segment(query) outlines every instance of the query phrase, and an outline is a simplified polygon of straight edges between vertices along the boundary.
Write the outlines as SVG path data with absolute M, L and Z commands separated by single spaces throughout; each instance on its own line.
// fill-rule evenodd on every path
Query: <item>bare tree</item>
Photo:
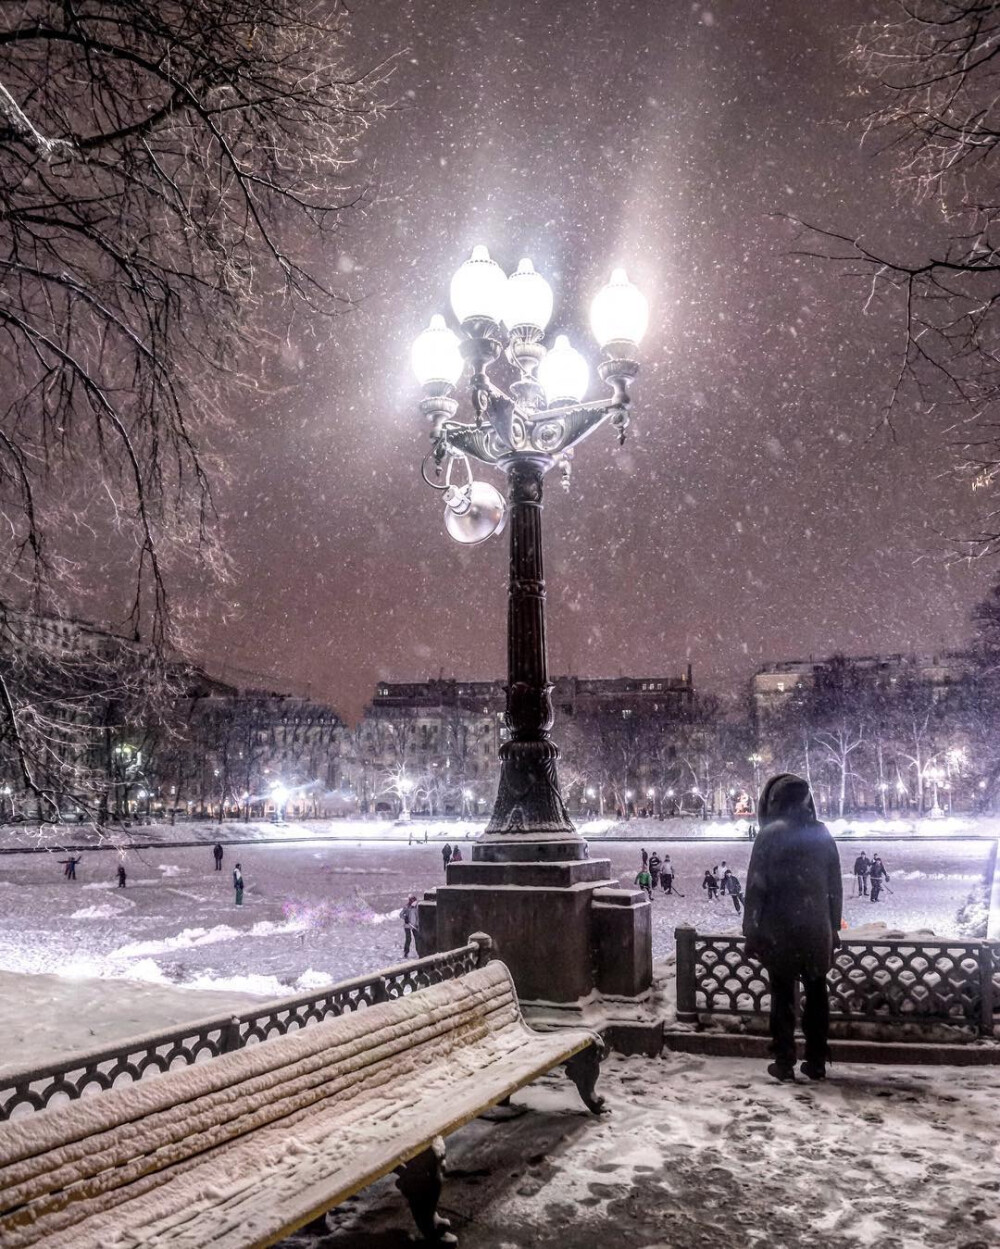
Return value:
M 99 3 L 26 0 L 0 6 L 0 353 L 5 383 L 0 425 L 0 513 L 7 536 L 0 562 L 0 618 L 12 607 L 62 612 L 86 587 L 77 559 L 88 535 L 98 534 L 119 568 L 114 581 L 129 635 L 161 651 L 176 639 L 177 618 L 168 593 L 175 565 L 200 560 L 203 575 L 219 575 L 224 563 L 213 534 L 211 438 L 250 350 L 269 347 L 260 312 L 332 315 L 342 302 L 303 258 L 319 259 L 321 242 L 361 193 L 345 188 L 346 167 L 360 132 L 374 116 L 373 77 L 354 75 L 342 66 L 343 14 L 337 1 L 308 7 L 289 0 L 105 0 Z M 16 683 L 0 668 L 0 736 L 23 788 L 42 797 L 47 728 L 35 723 L 45 689 L 31 686 L 29 665 Z
M 1000 34 L 1000 7 L 980 0 L 885 0 L 886 17 L 862 29 L 852 57 L 875 104 L 862 122 L 868 139 L 881 147 L 902 190 L 918 201 L 932 203 L 939 226 L 928 227 L 928 236 L 912 244 L 907 255 L 858 231 L 839 231 L 795 221 L 803 230 L 802 254 L 844 262 L 861 281 L 866 310 L 888 307 L 899 329 L 883 420 L 891 427 L 896 409 L 914 401 L 943 411 L 943 427 L 959 449 L 960 462 L 977 488 L 991 487 L 1000 471 L 1000 356 L 996 353 L 1000 334 L 1000 71 L 995 51 Z M 962 545 L 971 556 L 997 550 L 1000 545 L 1000 511 L 990 506 L 981 531 Z

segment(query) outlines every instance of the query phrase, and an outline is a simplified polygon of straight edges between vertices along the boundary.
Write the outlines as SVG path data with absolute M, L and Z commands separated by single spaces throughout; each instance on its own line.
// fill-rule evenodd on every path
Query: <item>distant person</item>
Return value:
M 126 870 L 123 864 L 119 864 L 117 869 L 118 883 L 118 888 L 126 888 Z
M 868 896 L 868 880 L 871 863 L 863 849 L 855 860 L 853 867 L 853 873 L 855 877 L 858 896 Z
M 416 894 L 411 893 L 400 913 L 404 928 L 404 943 L 403 958 L 410 957 L 411 940 L 416 948 L 418 944 L 419 922 L 419 913 Z M 415 953 L 420 952 L 415 948 Z
M 869 877 L 871 884 L 871 900 L 874 904 L 879 900 L 880 894 L 884 886 L 890 879 L 884 864 L 879 855 L 874 854 L 869 871 Z
M 719 887 L 719 881 L 717 876 L 714 871 L 710 869 L 706 869 L 702 884 L 702 888 L 707 891 L 708 899 L 711 901 L 717 898 Z
M 217 842 L 213 848 L 213 853 L 215 868 L 216 871 L 221 871 L 224 852 L 221 844 Z
M 641 850 L 641 860 L 643 869 L 648 868 L 649 856 L 647 850 L 643 847 Z
M 659 887 L 660 875 L 662 868 L 662 861 L 655 849 L 650 855 L 648 863 L 648 869 L 651 879 L 651 887 L 654 891 Z
M 770 1030 L 774 1060 L 767 1072 L 781 1082 L 795 1080 L 795 993 L 797 979 L 804 984 L 803 1030 L 805 1035 L 805 1058 L 800 1071 L 812 1080 L 825 1079 L 828 1057 L 829 1007 L 827 980 L 842 923 L 842 877 L 838 849 L 827 827 L 818 821 L 808 782 L 797 776 L 783 773 L 766 782 L 759 804 L 759 835 L 754 844 L 748 870 L 743 927 L 746 954 L 762 963 L 768 972 L 771 993 Z
M 673 894 L 674 871 L 669 855 L 666 855 L 663 860 L 660 873 L 661 886 L 664 894 Z
M 64 878 L 71 880 L 76 880 L 76 866 L 81 861 L 81 857 L 70 857 L 69 859 L 57 861 L 64 866 Z
M 453 852 L 451 844 L 446 842 L 441 851 L 444 869 L 446 869 L 452 859 Z
M 460 847 L 456 845 L 453 849 L 450 862 L 453 863 L 462 862 L 463 858 Z
M 635 878 L 635 884 L 645 892 L 650 901 L 652 901 L 653 895 L 652 890 L 651 875 L 645 863 L 640 869 Z
M 721 882 L 721 891 L 731 898 L 737 915 L 741 912 L 741 906 L 744 901 L 740 881 L 731 870 L 726 869 Z
M 753 820 L 751 819 L 748 825 L 747 833 L 748 839 L 751 843 L 754 841 L 757 835 L 757 827 Z
M 233 873 L 233 885 L 235 892 L 235 905 L 239 906 L 243 905 L 244 881 L 241 868 L 241 864 L 237 861 Z

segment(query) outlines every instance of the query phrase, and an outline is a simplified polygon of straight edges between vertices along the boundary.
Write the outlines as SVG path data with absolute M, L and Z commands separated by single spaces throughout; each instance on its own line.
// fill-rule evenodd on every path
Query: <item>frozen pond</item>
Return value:
M 117 853 L 83 852 L 76 881 L 64 880 L 58 854 L 11 855 L 0 857 L 0 971 L 50 973 L 77 978 L 101 976 L 274 995 L 316 987 L 400 960 L 403 930 L 397 914 L 409 892 L 421 893 L 444 880 L 439 845 L 303 843 L 227 847 L 222 873 L 214 872 L 210 849 L 168 847 L 126 852 L 127 888 L 116 888 Z M 864 845 L 869 853 L 880 849 L 891 876 L 890 890 L 877 905 L 852 897 L 851 866 L 859 848 L 857 842 L 840 846 L 845 875 L 846 915 L 851 926 L 878 920 L 895 929 L 929 929 L 940 935 L 960 935 L 958 912 L 989 866 L 994 845 L 987 841 L 924 840 Z M 739 921 L 728 898 L 710 903 L 700 885 L 704 869 L 725 860 L 743 881 L 751 847 L 746 842 L 648 843 L 673 859 L 681 896 L 667 897 L 658 892 L 654 904 L 654 957 L 672 952 L 674 927 L 686 922 L 706 931 L 736 931 Z M 610 858 L 614 875 L 631 884 L 640 863 L 638 843 L 592 843 L 591 856 Z M 239 858 L 247 885 L 244 906 L 235 907 L 230 870 Z

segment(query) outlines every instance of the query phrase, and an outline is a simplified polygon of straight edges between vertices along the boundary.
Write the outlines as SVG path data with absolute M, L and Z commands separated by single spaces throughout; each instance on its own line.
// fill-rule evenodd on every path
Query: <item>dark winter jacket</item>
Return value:
M 711 870 L 706 870 L 702 883 L 702 887 L 710 892 L 717 890 L 719 885 L 718 879 Z
M 800 778 L 784 773 L 768 782 L 761 796 L 759 812 L 760 833 L 754 843 L 747 875 L 743 929 L 747 953 L 773 971 L 792 976 L 822 977 L 830 968 L 841 925 L 843 883 L 838 849 L 826 826 L 817 820 L 808 784 Z
M 870 867 L 870 862 L 866 855 L 863 853 L 856 858 L 853 868 L 854 874 L 858 876 L 864 876 L 868 874 Z
M 728 872 L 723 878 L 722 883 L 722 890 L 731 895 L 741 895 L 741 887 L 739 879 L 732 872 Z
M 879 859 L 874 859 L 869 869 L 869 876 L 872 881 L 884 880 L 888 881 L 890 879 L 883 862 Z
M 662 864 L 658 855 L 654 852 L 649 858 L 648 867 L 649 872 L 653 875 L 657 875 L 660 873 Z

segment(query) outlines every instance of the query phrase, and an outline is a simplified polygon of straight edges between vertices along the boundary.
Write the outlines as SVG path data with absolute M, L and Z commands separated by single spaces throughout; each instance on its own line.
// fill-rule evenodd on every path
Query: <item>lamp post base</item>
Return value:
M 644 891 L 619 887 L 611 875 L 611 862 L 605 859 L 507 861 L 478 858 L 447 866 L 447 884 L 426 894 L 419 906 L 420 953 L 459 947 L 473 931 L 484 931 L 493 939 L 493 953 L 510 968 L 520 1000 L 536 1003 L 550 1003 L 570 1010 L 596 993 L 637 1000 L 647 994 L 652 980 L 651 933 L 651 905 Z

